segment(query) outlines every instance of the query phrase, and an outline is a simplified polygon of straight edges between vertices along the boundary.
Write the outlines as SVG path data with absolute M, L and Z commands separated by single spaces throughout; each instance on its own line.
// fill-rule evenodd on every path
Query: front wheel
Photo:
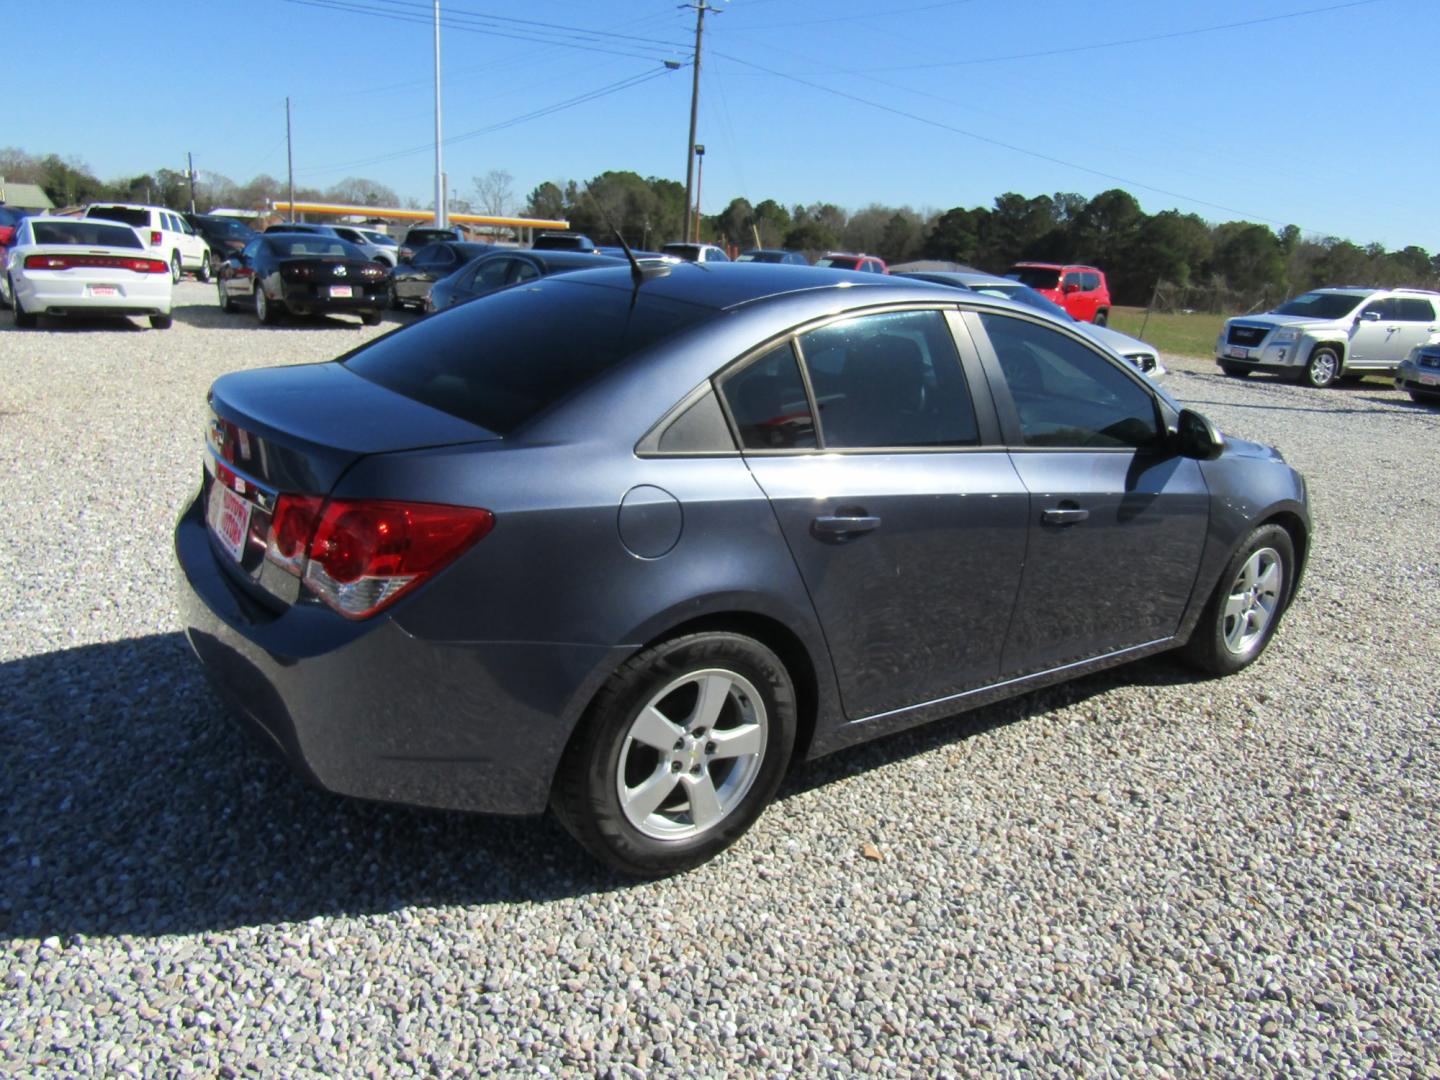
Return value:
M 1289 533 L 1279 525 L 1265 525 L 1254 530 L 1230 559 L 1182 655 L 1193 667 L 1220 676 L 1237 672 L 1256 660 L 1268 645 L 1289 602 L 1295 567 L 1294 545 Z
M 644 650 L 620 668 L 601 691 L 564 753 L 553 787 L 551 805 L 566 829 L 600 861 L 625 874 L 650 878 L 679 872 L 709 859 L 736 841 L 756 820 L 779 786 L 793 747 L 796 725 L 795 695 L 789 674 L 777 656 L 758 641 L 730 632 L 708 632 L 681 637 Z
M 231 312 L 235 310 L 235 305 L 233 300 L 226 288 L 225 281 L 218 278 L 216 282 L 219 308 L 224 312 Z
M 212 270 L 210 257 L 207 255 L 201 261 L 199 267 L 196 272 L 196 278 L 201 284 L 208 283 L 211 279 L 211 272 Z
M 1302 376 L 1304 382 L 1313 388 L 1327 388 L 1335 382 L 1341 371 L 1341 362 L 1338 354 L 1331 346 L 1319 346 L 1313 350 Z
M 382 320 L 382 313 L 378 310 L 368 310 L 361 313 L 362 323 L 367 326 L 374 326 L 379 324 Z

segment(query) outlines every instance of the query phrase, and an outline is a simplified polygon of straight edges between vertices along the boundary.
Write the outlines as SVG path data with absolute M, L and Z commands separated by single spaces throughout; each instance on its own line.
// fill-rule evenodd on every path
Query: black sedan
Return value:
M 424 308 L 430 289 L 436 282 L 453 273 L 464 264 L 494 250 L 494 246 L 482 243 L 449 240 L 425 244 L 406 260 L 402 249 L 401 263 L 393 273 L 389 295 L 390 307 L 397 309 L 408 307 Z
M 211 252 L 211 274 L 217 276 L 221 264 L 225 259 L 241 252 L 249 241 L 259 234 L 255 229 L 235 218 L 215 215 L 187 214 L 186 218 L 194 229 L 204 238 Z
M 683 264 L 559 274 L 492 294 L 374 340 L 334 362 L 239 371 L 213 384 L 202 484 L 176 526 L 183 628 L 194 651 L 260 738 L 324 788 L 367 798 L 496 813 L 537 813 L 547 807 L 601 860 L 628 873 L 656 875 L 691 867 L 737 840 L 776 792 L 789 763 L 1172 648 L 1204 673 L 1236 673 L 1262 656 L 1299 584 L 1311 538 L 1305 481 L 1271 448 L 1228 437 L 1069 324 L 1003 299 L 882 275 L 792 267 Z
M 434 285 L 425 303 L 426 312 L 441 311 L 461 303 L 515 284 L 554 274 L 626 263 L 625 259 L 607 255 L 563 250 L 532 250 L 528 251 L 497 251 L 476 259 Z
M 238 255 L 223 262 L 216 282 L 221 310 L 234 311 L 242 303 L 252 304 L 257 317 L 263 324 L 274 324 L 286 313 L 305 315 L 327 312 L 358 313 L 366 325 L 378 325 L 388 296 L 390 269 L 370 259 L 359 248 L 335 237 L 310 234 L 268 233 L 254 237 Z

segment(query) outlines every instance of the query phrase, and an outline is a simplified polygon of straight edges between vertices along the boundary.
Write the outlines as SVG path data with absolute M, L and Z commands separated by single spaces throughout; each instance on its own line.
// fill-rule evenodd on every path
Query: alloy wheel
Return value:
M 1245 561 L 1229 591 L 1224 607 L 1222 633 L 1227 650 L 1237 655 L 1246 655 L 1261 642 L 1278 608 L 1284 577 L 1280 554 L 1273 548 L 1265 547 L 1257 550 Z
M 626 733 L 619 757 L 615 780 L 621 808 L 630 824 L 649 838 L 667 840 L 688 839 L 709 831 L 741 804 L 762 769 L 768 732 L 768 718 L 763 698 L 751 682 L 731 670 L 707 669 L 688 673 L 665 686 L 639 710 Z

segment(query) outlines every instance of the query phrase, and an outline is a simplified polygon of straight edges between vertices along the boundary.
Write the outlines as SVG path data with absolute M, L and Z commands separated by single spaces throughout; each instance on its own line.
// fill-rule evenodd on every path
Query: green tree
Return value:
M 771 198 L 763 201 L 754 208 L 753 223 L 760 236 L 761 247 L 775 247 L 782 244 L 785 234 L 791 226 L 791 217 L 789 211 Z
M 1228 222 L 1215 229 L 1211 268 L 1223 277 L 1230 288 L 1253 297 L 1264 295 L 1277 300 L 1285 291 L 1285 266 L 1279 239 L 1268 227 L 1248 222 Z
M 838 238 L 822 221 L 808 218 L 792 226 L 784 236 L 783 245 L 786 249 L 803 251 L 812 259 L 818 255 L 834 249 L 838 246 Z
M 748 200 L 740 196 L 733 199 L 723 211 L 712 219 L 715 233 L 725 241 L 738 247 L 745 248 L 752 246 L 751 227 L 756 213 Z
M 925 257 L 970 265 L 976 261 L 983 221 L 989 214 L 984 208 L 970 209 L 955 207 L 941 214 L 925 238 L 922 250 Z
M 526 216 L 545 219 L 559 220 L 567 218 L 568 205 L 564 191 L 556 184 L 546 180 L 532 190 L 527 198 L 524 212 Z

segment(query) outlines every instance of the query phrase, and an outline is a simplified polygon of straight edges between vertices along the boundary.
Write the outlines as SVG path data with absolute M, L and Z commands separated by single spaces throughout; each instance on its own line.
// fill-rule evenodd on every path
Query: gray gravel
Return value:
M 378 332 L 340 318 L 271 332 L 217 311 L 210 290 L 186 282 L 172 331 L 103 325 L 15 333 L 0 314 L 0 717 L 0 1068 L 19 1074 L 372 1076 L 578 1073 L 611 1075 L 880 1073 L 887 1075 L 1300 1073 L 1440 1076 L 1440 760 L 1434 659 L 1440 655 L 1440 499 L 1434 477 L 1440 417 L 1376 382 L 1319 393 L 1265 379 L 1224 380 L 1208 362 L 1167 356 L 1170 388 L 1233 433 L 1275 443 L 1309 476 L 1319 530 L 1306 587 L 1265 660 L 1236 678 L 1204 682 L 1162 657 L 973 713 L 797 769 L 778 801 L 734 852 L 677 880 L 635 886 L 598 871 L 550 821 L 490 820 L 357 804 L 308 790 L 231 728 L 187 655 L 174 615 L 169 527 L 199 475 L 205 387 L 227 369 L 327 358 Z

